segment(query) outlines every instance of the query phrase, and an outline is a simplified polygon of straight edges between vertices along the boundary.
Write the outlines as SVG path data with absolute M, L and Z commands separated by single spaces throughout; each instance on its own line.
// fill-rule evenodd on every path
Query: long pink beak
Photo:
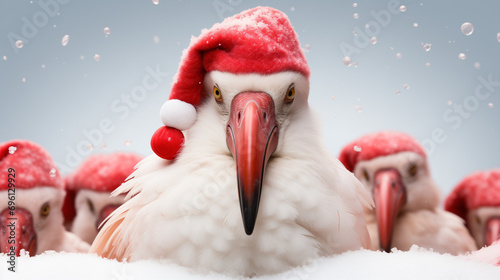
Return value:
M 101 209 L 98 220 L 96 222 L 96 226 L 98 232 L 103 225 L 103 223 L 108 216 L 120 206 L 120 205 L 113 204 L 109 204 L 107 205 Z
M 23 208 L 17 208 L 12 211 L 6 208 L 0 213 L 0 252 L 8 255 L 13 254 L 20 257 L 20 250 L 23 249 L 28 252 L 29 252 L 30 256 L 35 256 L 37 249 L 37 241 L 36 232 L 33 225 L 33 221 L 31 213 L 27 210 Z
M 486 246 L 489 246 L 495 242 L 495 241 L 500 240 L 500 217 L 493 217 L 488 220 L 485 226 L 485 240 Z
M 373 196 L 375 204 L 375 208 L 379 234 L 380 248 L 387 252 L 390 252 L 393 234 L 394 225 L 396 221 L 398 213 L 406 202 L 406 189 L 402 181 L 400 173 L 395 169 L 383 169 L 385 170 L 380 170 L 375 174 L 374 181 Z
M 227 145 L 233 156 L 236 162 L 239 198 L 244 228 L 247 235 L 251 235 L 254 229 L 258 211 L 264 173 L 268 161 L 272 153 L 276 150 L 278 143 L 278 126 L 275 115 L 275 109 L 273 100 L 267 93 L 259 92 L 243 92 L 236 95 L 232 101 L 231 106 L 230 118 L 227 125 L 226 138 Z

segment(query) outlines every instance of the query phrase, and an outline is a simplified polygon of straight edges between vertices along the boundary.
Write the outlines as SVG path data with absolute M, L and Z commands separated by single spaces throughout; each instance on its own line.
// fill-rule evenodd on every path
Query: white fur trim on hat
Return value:
M 166 126 L 170 127 L 175 128 L 182 131 L 190 128 L 194 123 L 196 119 L 196 110 L 193 105 L 183 101 L 175 99 L 172 99 L 165 102 L 162 106 L 160 112 L 160 116 L 162 121 Z

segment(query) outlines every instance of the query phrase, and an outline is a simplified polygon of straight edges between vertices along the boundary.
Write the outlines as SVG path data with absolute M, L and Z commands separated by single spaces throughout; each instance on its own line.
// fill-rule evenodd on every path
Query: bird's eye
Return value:
M 480 225 L 481 223 L 481 219 L 478 217 L 480 216 L 474 215 L 475 220 L 476 224 Z
M 285 102 L 290 103 L 294 100 L 295 94 L 295 89 L 296 88 L 292 87 L 290 89 L 289 88 L 285 97 Z
M 49 215 L 50 211 L 50 204 L 47 202 L 43 204 L 40 210 L 40 215 L 43 217 L 47 217 Z
M 93 213 L 95 212 L 94 206 L 91 200 L 87 198 L 87 205 L 90 211 Z
M 367 169 L 363 169 L 363 176 L 366 181 L 369 181 L 370 178 L 367 171 L 365 170 Z
M 417 174 L 417 168 L 416 164 L 413 163 L 409 165 L 408 170 L 409 175 L 413 177 L 414 176 Z
M 213 95 L 216 101 L 218 102 L 222 102 L 223 100 L 221 92 L 219 88 L 215 85 L 214 84 L 213 91 Z

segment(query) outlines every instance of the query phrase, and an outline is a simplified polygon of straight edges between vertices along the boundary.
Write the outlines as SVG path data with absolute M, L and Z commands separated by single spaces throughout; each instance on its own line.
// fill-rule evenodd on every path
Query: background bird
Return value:
M 446 199 L 445 205 L 445 209 L 461 217 L 466 221 L 466 225 L 474 238 L 478 247 L 488 246 L 500 238 L 500 169 L 493 169 L 493 170 L 477 172 L 465 177 L 453 190 Z
M 111 197 L 110 193 L 123 183 L 128 176 L 133 172 L 135 166 L 143 157 L 132 153 L 126 153 L 118 152 L 111 154 L 97 154 L 89 157 L 73 172 L 65 177 L 65 180 L 67 192 L 71 194 L 66 197 L 64 208 L 75 213 L 73 217 L 67 215 L 72 222 L 71 231 L 87 242 L 91 244 L 97 234 L 99 225 L 105 220 L 105 218 L 124 202 L 125 195 L 120 195 Z
M 66 231 L 63 225 L 63 216 L 61 210 L 65 194 L 63 180 L 48 152 L 33 142 L 22 140 L 16 140 L 0 144 L 0 252 L 8 254 L 13 251 L 18 257 L 22 248 L 32 256 L 36 255 L 48 250 L 71 252 L 88 252 L 89 245 L 73 234 Z M 13 227 L 9 226 L 11 222 L 15 223 Z M 10 250 L 13 245 L 14 250 Z
M 162 106 L 161 117 L 165 125 L 154 134 L 151 143 L 156 155 L 149 156 L 139 164 L 132 178 L 116 190 L 115 194 L 128 192 L 126 202 L 112 214 L 94 241 L 91 251 L 105 257 L 130 260 L 165 258 L 200 271 L 213 271 L 235 275 L 251 276 L 279 272 L 293 266 L 301 265 L 313 258 L 371 246 L 363 217 L 363 205 L 369 207 L 370 196 L 363 191 L 359 181 L 338 162 L 325 148 L 319 129 L 307 102 L 309 90 L 309 69 L 295 33 L 285 14 L 271 8 L 258 7 L 229 18 L 192 39 L 190 47 L 185 51 L 168 101 Z M 186 140 L 183 145 L 183 133 L 179 130 L 185 130 Z
M 408 135 L 397 132 L 385 131 L 366 135 L 345 146 L 341 152 L 339 159 L 364 185 L 372 194 L 375 205 L 374 210 L 366 209 L 366 220 L 374 248 L 379 248 L 388 252 L 394 247 L 400 250 L 409 250 L 413 244 L 439 252 L 444 253 L 459 254 L 471 251 L 476 249 L 474 242 L 460 218 L 438 208 L 440 201 L 439 191 L 431 176 L 425 152 L 418 142 Z

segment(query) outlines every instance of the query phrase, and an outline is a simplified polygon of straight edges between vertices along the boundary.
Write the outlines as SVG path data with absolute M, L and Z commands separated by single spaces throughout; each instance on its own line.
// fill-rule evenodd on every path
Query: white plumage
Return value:
M 246 74 L 233 74 L 214 71 L 206 74 L 204 82 L 205 94 L 210 95 L 215 84 L 220 88 L 224 101 L 218 104 L 211 96 L 199 107 L 196 123 L 187 131 L 186 144 L 176 161 L 166 161 L 153 154 L 140 162 L 129 180 L 116 190 L 114 194 L 127 193 L 127 202 L 113 213 L 96 238 L 91 251 L 110 258 L 124 259 L 132 261 L 151 258 L 169 259 L 176 263 L 202 271 L 212 271 L 249 276 L 280 272 L 292 266 L 302 265 L 309 259 L 361 248 L 369 248 L 370 242 L 363 216 L 363 207 L 370 207 L 371 199 L 354 176 L 343 167 L 341 163 L 330 154 L 322 143 L 322 138 L 307 101 L 309 85 L 305 77 L 295 72 L 282 72 L 270 75 Z M 226 128 L 230 115 L 231 101 L 239 92 L 265 92 L 273 98 L 279 127 L 279 138 L 278 147 L 269 160 L 265 169 L 259 210 L 253 235 L 245 235 L 238 197 L 235 160 L 226 145 Z M 295 88 L 295 100 L 290 104 L 285 104 L 284 99 L 291 85 Z

